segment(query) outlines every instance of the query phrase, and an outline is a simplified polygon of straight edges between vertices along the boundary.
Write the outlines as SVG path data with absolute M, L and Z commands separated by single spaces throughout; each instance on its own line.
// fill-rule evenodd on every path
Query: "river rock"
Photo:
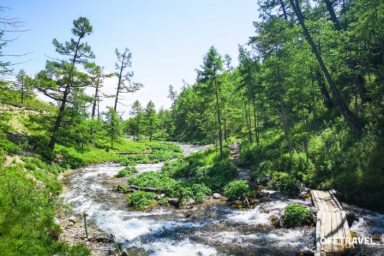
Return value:
M 76 218 L 74 216 L 70 216 L 72 217 L 69 217 L 68 222 L 74 224 L 76 223 Z
M 214 199 L 220 199 L 221 197 L 222 196 L 218 193 L 214 193 L 213 196 Z
M 185 204 L 185 206 L 191 206 L 195 204 L 197 202 L 195 200 L 191 198 L 191 199 L 188 200 Z
M 157 201 L 158 200 L 162 199 L 165 195 L 166 194 L 159 194 L 157 195 L 156 196 Z
M 357 216 L 355 215 L 356 214 L 350 211 L 346 211 L 346 215 L 347 221 L 349 226 L 351 226 L 353 222 L 358 220 Z
M 113 242 L 113 240 L 107 237 L 96 237 L 92 239 L 95 241 L 101 243 L 109 243 Z

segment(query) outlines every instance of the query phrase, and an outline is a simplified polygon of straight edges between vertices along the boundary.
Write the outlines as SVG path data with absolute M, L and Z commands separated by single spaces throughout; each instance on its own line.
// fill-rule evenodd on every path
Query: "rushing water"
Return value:
M 90 220 L 101 230 L 107 233 L 113 234 L 116 239 L 125 249 L 145 252 L 150 255 L 260 255 L 298 255 L 299 253 L 312 254 L 315 248 L 314 240 L 315 232 L 314 227 L 306 227 L 294 229 L 275 228 L 272 224 L 272 220 L 281 216 L 285 206 L 291 202 L 295 202 L 310 205 L 310 201 L 288 199 L 273 191 L 265 191 L 269 199 L 259 203 L 252 209 L 243 211 L 234 209 L 219 203 L 197 206 L 191 209 L 176 210 L 172 208 L 155 209 L 149 212 L 135 211 L 127 208 L 123 195 L 112 191 L 113 184 L 118 180 L 114 177 L 122 167 L 116 164 L 104 163 L 83 168 L 78 170 L 71 175 L 65 178 L 67 189 L 63 196 L 66 201 L 71 204 L 76 213 L 86 212 Z M 381 226 L 367 222 L 362 216 L 354 227 L 356 232 L 366 232 L 370 235 L 369 225 Z M 137 168 L 139 172 L 152 171 L 159 171 L 164 163 L 155 164 L 138 164 Z M 204 148 L 202 146 L 180 145 L 184 150 L 184 156 Z M 372 215 L 372 219 L 378 218 L 383 216 Z

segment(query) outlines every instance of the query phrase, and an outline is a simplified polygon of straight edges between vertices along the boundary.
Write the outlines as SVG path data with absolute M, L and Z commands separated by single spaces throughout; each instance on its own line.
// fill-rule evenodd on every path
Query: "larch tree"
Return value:
M 48 97 L 59 102 L 59 107 L 49 143 L 49 148 L 53 151 L 58 137 L 58 133 L 63 119 L 65 115 L 66 106 L 69 100 L 71 93 L 87 85 L 85 74 L 78 71 L 76 66 L 79 64 L 85 64 L 89 59 L 95 57 L 90 47 L 86 42 L 82 42 L 86 36 L 92 33 L 93 29 L 89 21 L 86 17 L 81 17 L 73 21 L 72 33 L 75 37 L 64 43 L 60 43 L 56 38 L 52 41 L 57 53 L 68 58 L 58 61 L 47 61 L 46 70 L 39 73 L 38 76 L 37 89 L 44 93 Z
M 330 73 L 321 55 L 319 50 L 314 41 L 306 25 L 304 17 L 298 0 L 290 0 L 291 7 L 292 7 L 295 13 L 301 27 L 303 31 L 304 35 L 312 50 L 319 64 L 330 87 L 330 89 L 336 105 L 339 109 L 341 113 L 353 131 L 354 131 L 358 134 L 362 133 L 363 125 L 360 120 L 355 115 L 349 108 L 349 107 L 342 97 L 337 87 L 335 82 Z
M 150 141 L 152 141 L 153 135 L 157 127 L 157 119 L 155 105 L 152 101 L 149 101 L 145 109 L 145 129 Z
M 15 86 L 17 91 L 19 91 L 20 95 L 20 102 L 23 103 L 24 103 L 25 97 L 31 93 L 32 92 L 31 87 L 31 81 L 30 77 L 28 77 L 23 69 L 21 69 L 16 76 L 16 81 L 14 85 Z
M 102 101 L 101 89 L 103 86 L 104 79 L 112 76 L 112 74 L 108 74 L 104 73 L 104 68 L 95 64 L 95 63 L 90 62 L 85 65 L 86 68 L 88 72 L 90 80 L 90 85 L 95 89 L 92 100 L 91 118 L 94 119 L 96 115 L 96 111 L 98 108 L 100 101 Z M 98 111 L 97 116 L 98 120 L 100 118 L 99 111 Z
M 117 106 L 122 93 L 132 93 L 138 90 L 144 86 L 140 83 L 134 82 L 132 81 L 133 73 L 130 69 L 132 65 L 132 53 L 126 47 L 122 53 L 116 48 L 115 52 L 117 60 L 115 66 L 116 71 L 115 75 L 118 79 L 117 87 L 116 90 L 114 106 L 114 110 L 117 111 Z
M 259 143 L 260 133 L 258 121 L 257 106 L 257 101 L 256 97 L 260 90 L 260 86 L 257 75 L 260 69 L 257 59 L 253 59 L 249 51 L 248 51 L 243 47 L 239 47 L 239 60 L 240 64 L 238 68 L 241 76 L 239 87 L 241 89 L 243 89 L 245 96 L 253 109 L 253 115 L 255 139 L 258 146 Z M 252 142 L 251 128 L 249 129 L 250 142 Z M 248 114 L 247 120 L 250 120 L 250 114 Z M 251 127 L 251 124 L 248 125 Z
M 208 96 L 212 96 L 215 102 L 218 135 L 220 154 L 220 160 L 224 159 L 223 158 L 223 138 L 221 110 L 221 101 L 220 97 L 221 93 L 221 85 L 220 76 L 223 71 L 223 62 L 222 58 L 214 47 L 212 46 L 204 57 L 203 64 L 201 67 L 201 70 L 197 70 L 198 76 L 197 78 L 198 82 L 202 84 L 201 88 L 203 93 L 207 94 Z
M 144 110 L 141 104 L 137 99 L 133 104 L 131 108 L 130 115 L 134 116 L 133 117 L 133 121 L 131 125 L 131 130 L 134 135 L 134 136 L 138 141 L 140 139 L 141 131 L 141 129 L 143 125 L 143 120 Z
M 121 122 L 120 118 L 117 114 L 115 110 L 112 108 L 108 108 L 108 110 L 105 115 L 105 123 L 107 132 L 110 138 L 110 147 L 113 148 L 114 146 L 114 141 L 115 143 L 120 136 L 121 134 Z

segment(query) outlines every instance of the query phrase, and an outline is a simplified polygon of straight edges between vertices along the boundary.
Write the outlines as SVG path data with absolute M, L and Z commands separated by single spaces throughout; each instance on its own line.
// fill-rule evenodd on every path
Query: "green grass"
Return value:
M 89 251 L 83 247 L 71 247 L 62 242 L 52 239 L 50 234 L 56 234 L 60 232 L 60 228 L 53 221 L 57 197 L 55 196 L 59 191 L 59 187 L 49 185 L 57 182 L 56 176 L 52 175 L 47 175 L 43 172 L 36 173 L 17 167 L 0 168 L 0 250 L 2 255 L 71 255 L 89 255 Z M 45 180 L 40 184 L 34 177 L 39 177 L 39 180 Z
M 172 177 L 176 179 L 188 180 L 189 182 L 203 184 L 210 188 L 213 191 L 221 192 L 226 184 L 234 179 L 237 175 L 237 171 L 228 158 L 230 152 L 226 149 L 224 152 L 224 159 L 220 162 L 219 156 L 213 147 L 212 148 L 205 151 L 194 153 L 187 157 L 166 163 L 163 168 L 163 171 L 167 173 Z
M 62 145 L 57 145 L 55 149 L 56 154 L 63 159 L 63 164 L 70 168 L 77 168 L 84 165 L 95 164 L 101 162 L 116 161 L 126 165 L 130 165 L 138 163 L 154 163 L 174 158 L 180 155 L 182 151 L 180 147 L 174 144 L 165 142 L 153 142 L 143 141 L 141 142 L 131 141 L 124 139 L 120 139 L 114 146 L 113 150 L 106 148 L 95 148 L 90 146 L 82 150 L 77 150 L 71 147 L 67 147 Z M 118 155 L 118 152 L 133 153 L 133 154 Z

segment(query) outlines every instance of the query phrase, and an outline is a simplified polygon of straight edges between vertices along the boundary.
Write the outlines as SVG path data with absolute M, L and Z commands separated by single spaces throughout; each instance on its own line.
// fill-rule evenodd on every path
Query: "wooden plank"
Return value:
M 321 235 L 322 217 L 322 211 L 321 211 L 317 213 L 316 231 L 316 251 L 315 256 L 320 256 L 321 254 L 321 241 L 320 243 Z
M 351 237 L 346 217 L 346 213 L 342 210 L 342 207 L 332 192 L 326 191 L 312 190 L 311 193 L 313 203 L 318 210 L 317 214 L 316 233 L 316 256 L 343 253 L 347 249 L 354 246 L 351 243 L 350 237 Z

